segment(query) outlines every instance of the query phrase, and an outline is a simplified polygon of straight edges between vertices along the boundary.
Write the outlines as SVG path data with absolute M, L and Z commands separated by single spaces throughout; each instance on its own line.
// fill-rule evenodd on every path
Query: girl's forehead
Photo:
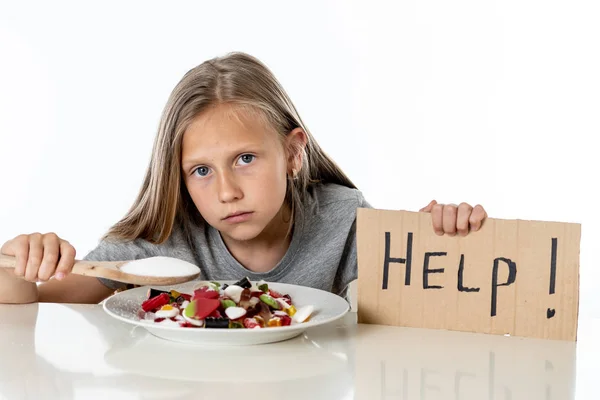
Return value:
M 194 158 L 203 158 L 221 151 L 236 151 L 245 146 L 278 147 L 282 145 L 278 134 L 268 123 L 266 118 L 258 111 L 243 107 L 225 104 L 212 107 L 195 117 L 184 133 L 182 147 L 182 155 L 183 159 Z
M 261 111 L 249 106 L 237 105 L 235 104 L 225 103 L 211 106 L 195 117 L 189 127 L 193 129 L 209 130 L 216 129 L 216 130 L 238 128 L 235 130 L 246 131 L 272 129 L 265 116 Z

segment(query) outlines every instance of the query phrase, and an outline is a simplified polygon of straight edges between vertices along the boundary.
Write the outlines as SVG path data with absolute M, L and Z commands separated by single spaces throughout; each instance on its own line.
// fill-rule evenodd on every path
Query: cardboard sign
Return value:
M 579 294 L 579 250 L 581 231 L 581 224 L 534 221 L 486 219 L 481 229 L 464 237 L 434 234 L 430 213 L 365 209 L 358 209 L 357 224 L 358 280 L 358 322 L 363 323 L 440 329 L 576 341 Z

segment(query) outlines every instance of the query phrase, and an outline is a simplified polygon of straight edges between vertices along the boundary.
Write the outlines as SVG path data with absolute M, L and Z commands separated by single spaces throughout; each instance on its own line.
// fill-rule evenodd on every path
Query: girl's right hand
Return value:
M 54 233 L 48 233 L 44 234 L 36 233 L 26 235 L 20 235 L 11 240 L 7 241 L 0 250 L 1 253 L 16 258 L 16 266 L 14 270 L 15 275 L 31 282 L 47 281 L 53 276 L 59 280 L 63 279 L 66 275 L 70 273 L 74 264 L 76 252 L 73 246 L 67 241 L 60 238 Z

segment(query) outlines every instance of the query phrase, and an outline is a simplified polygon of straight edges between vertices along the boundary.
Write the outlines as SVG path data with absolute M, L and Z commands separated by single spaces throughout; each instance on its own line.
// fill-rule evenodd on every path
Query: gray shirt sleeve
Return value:
M 333 288 L 333 292 L 343 297 L 347 297 L 348 286 L 355 280 L 358 279 L 357 244 L 356 225 L 357 223 L 356 214 L 349 232 L 345 245 L 343 253 L 335 279 Z M 358 208 L 372 208 L 372 206 L 367 202 L 359 191 L 357 191 L 358 201 Z

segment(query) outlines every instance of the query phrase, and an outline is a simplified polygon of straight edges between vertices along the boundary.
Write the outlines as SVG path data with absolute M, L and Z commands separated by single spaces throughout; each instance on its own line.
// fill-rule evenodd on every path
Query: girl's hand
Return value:
M 20 235 L 5 243 L 0 250 L 1 253 L 16 258 L 16 266 L 14 270 L 15 275 L 31 282 L 48 281 L 53 275 L 57 279 L 62 279 L 71 271 L 75 261 L 75 248 L 68 242 L 63 240 L 53 233 L 42 234 L 38 233 L 34 233 L 29 235 Z
M 450 236 L 455 236 L 457 232 L 461 236 L 465 236 L 471 231 L 476 231 L 480 229 L 484 221 L 487 217 L 487 213 L 481 205 L 477 205 L 473 207 L 464 202 L 457 206 L 454 204 L 439 204 L 433 199 L 428 205 L 420 210 L 422 212 L 428 212 L 432 214 L 432 221 L 434 232 L 438 235 L 448 234 Z

